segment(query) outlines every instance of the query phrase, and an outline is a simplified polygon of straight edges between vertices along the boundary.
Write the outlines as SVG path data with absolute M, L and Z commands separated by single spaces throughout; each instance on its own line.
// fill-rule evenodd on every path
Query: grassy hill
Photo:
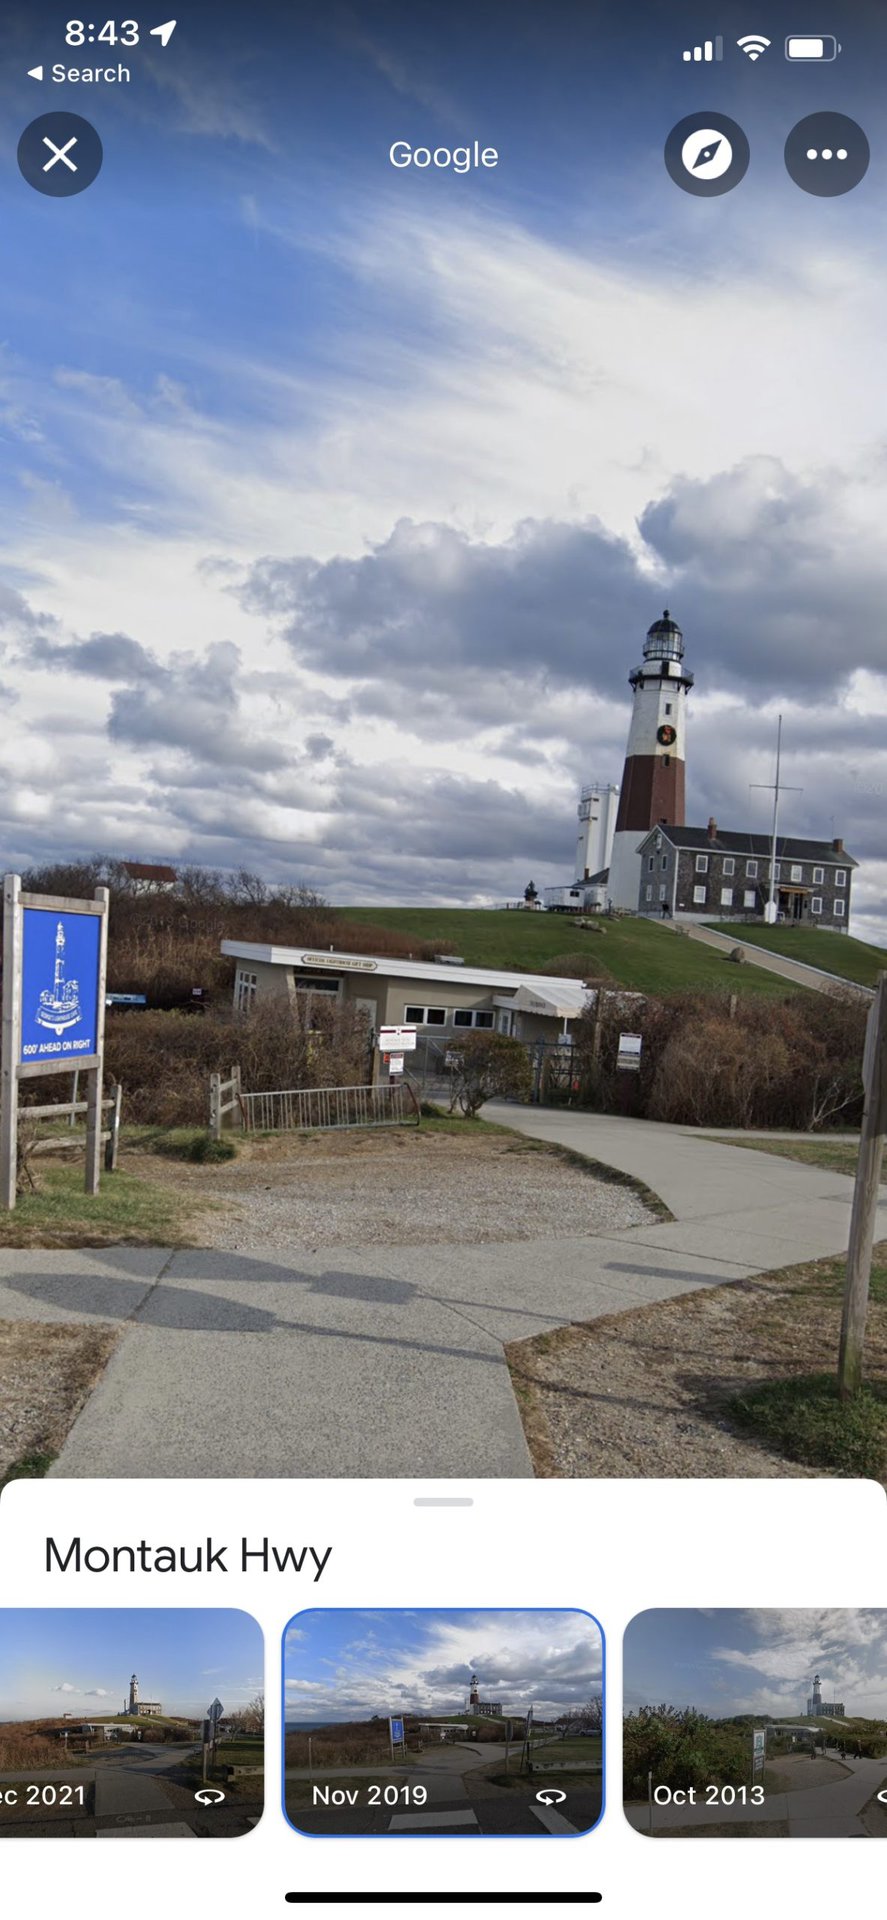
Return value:
M 578 930 L 568 916 L 494 909 L 375 907 L 342 908 L 343 920 L 367 922 L 415 935 L 416 941 L 450 943 L 468 964 L 540 971 L 565 954 L 588 953 L 588 977 L 603 977 L 626 989 L 652 993 L 713 989 L 782 998 L 793 989 L 775 976 L 732 964 L 727 957 L 678 935 L 653 920 L 624 918 L 602 921 L 603 932 Z M 835 935 L 840 946 L 852 944 Z
M 874 946 L 840 933 L 808 926 L 750 926 L 712 922 L 714 929 L 746 944 L 757 945 L 865 986 L 875 986 L 879 970 L 887 970 L 887 949 Z

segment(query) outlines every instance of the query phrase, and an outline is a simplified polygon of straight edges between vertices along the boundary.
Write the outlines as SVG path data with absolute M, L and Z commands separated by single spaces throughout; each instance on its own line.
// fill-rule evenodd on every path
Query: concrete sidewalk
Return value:
M 679 1128 L 561 1110 L 491 1105 L 488 1116 L 533 1137 L 555 1141 L 638 1177 L 663 1197 L 676 1218 L 601 1236 L 442 1246 L 294 1251 L 287 1255 L 131 1249 L 0 1251 L 0 1318 L 119 1323 L 124 1336 L 51 1471 L 57 1477 L 405 1477 L 527 1477 L 532 1468 L 502 1343 L 846 1249 L 853 1182 L 845 1176 L 713 1141 Z M 877 1231 L 887 1237 L 887 1203 Z
M 557 1108 L 523 1107 L 493 1102 L 484 1109 L 484 1116 L 535 1138 L 560 1144 L 635 1177 L 656 1192 L 676 1218 L 671 1222 L 628 1231 L 618 1237 L 621 1242 L 705 1255 L 714 1262 L 724 1256 L 750 1273 L 805 1260 L 840 1254 L 847 1250 L 853 1182 L 847 1175 L 814 1167 L 781 1156 L 723 1144 L 694 1129 Z M 876 1237 L 887 1236 L 887 1188 L 883 1188 Z

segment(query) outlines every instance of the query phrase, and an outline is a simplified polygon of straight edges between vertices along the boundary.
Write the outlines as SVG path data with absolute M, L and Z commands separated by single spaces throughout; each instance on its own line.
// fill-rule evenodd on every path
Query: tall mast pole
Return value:
M 778 912 L 777 900 L 776 861 L 777 849 L 781 754 L 781 740 L 782 718 L 781 713 L 778 718 L 776 763 L 771 850 L 769 896 L 765 918 L 768 924 L 776 923 Z

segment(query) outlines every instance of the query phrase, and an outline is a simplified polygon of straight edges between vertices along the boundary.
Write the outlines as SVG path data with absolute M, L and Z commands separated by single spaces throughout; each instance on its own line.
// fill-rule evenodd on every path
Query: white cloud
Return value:
M 693 816 L 751 819 L 750 780 L 767 778 L 776 710 L 786 713 L 787 781 L 803 759 L 806 791 L 791 824 L 797 832 L 840 832 L 866 862 L 857 889 L 861 927 L 887 932 L 887 864 L 879 859 L 887 755 L 872 731 L 873 702 L 887 710 L 887 683 L 878 671 L 886 580 L 880 539 L 887 498 L 883 440 L 887 405 L 866 377 L 881 336 L 883 271 L 878 260 L 833 251 L 825 264 L 791 242 L 777 256 L 739 228 L 732 261 L 689 280 L 663 241 L 624 249 L 619 263 L 541 240 L 476 201 L 472 213 L 418 220 L 393 199 L 360 207 L 320 245 L 351 284 L 362 323 L 329 330 L 311 370 L 223 356 L 202 340 L 191 378 L 168 375 L 155 338 L 153 376 L 138 386 L 64 366 L 53 376 L 8 366 L 0 396 L 22 428 L 29 470 L 4 538 L 12 590 L 4 677 L 19 704 L 0 751 L 0 823 L 11 862 L 34 858 L 106 844 L 111 816 L 120 852 L 295 871 L 337 898 L 489 900 L 568 875 L 576 788 L 590 774 L 619 778 L 627 718 L 626 675 L 663 588 L 682 605 L 696 677 L 689 770 Z M 103 681 L 76 671 L 71 654 L 37 677 L 22 662 L 34 632 L 68 650 L 88 636 L 121 638 L 155 663 L 154 675 Z M 304 247 L 298 220 L 250 209 L 268 244 Z M 104 503 L 97 523 L 77 482 L 72 450 L 85 448 Z M 202 399 L 201 370 L 226 384 L 225 408 Z M 798 304 L 815 300 L 818 325 L 797 328 Z M 255 585 L 286 589 L 278 609 Z M 246 604 L 231 589 L 250 578 Z

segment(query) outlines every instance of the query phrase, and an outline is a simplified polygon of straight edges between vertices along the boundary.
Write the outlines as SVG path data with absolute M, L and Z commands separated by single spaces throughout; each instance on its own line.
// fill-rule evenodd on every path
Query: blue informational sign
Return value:
M 75 1067 L 79 1060 L 97 1053 L 100 1036 L 99 981 L 101 937 L 101 915 L 31 907 L 23 907 L 22 1017 L 19 1065 L 58 1059 L 59 1067 Z
M 404 1722 L 402 1718 L 395 1718 L 391 1717 L 389 1722 L 390 1726 L 390 1736 L 392 1744 L 400 1744 L 404 1743 Z

